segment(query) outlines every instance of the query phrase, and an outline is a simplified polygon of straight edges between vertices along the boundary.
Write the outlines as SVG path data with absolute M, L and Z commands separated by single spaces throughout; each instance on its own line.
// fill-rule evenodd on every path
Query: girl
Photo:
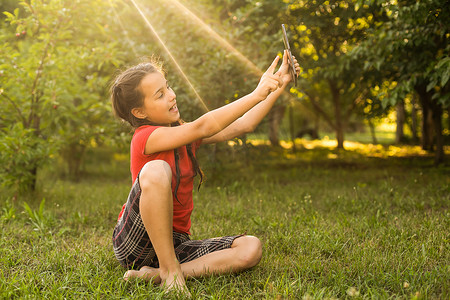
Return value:
M 113 242 L 114 252 L 121 265 L 129 269 L 124 276 L 125 280 L 137 277 L 159 283 L 168 290 L 175 289 L 188 294 L 184 278 L 241 271 L 255 266 L 261 259 L 262 249 L 260 240 L 254 236 L 244 235 L 231 236 L 195 241 L 189 238 L 191 224 L 193 177 L 198 174 L 203 177 L 195 157 L 196 150 L 200 145 L 224 141 L 252 131 L 268 112 L 292 78 L 290 74 L 286 50 L 281 67 L 275 72 L 279 57 L 277 56 L 271 65 L 262 76 L 258 85 L 252 93 L 222 107 L 209 112 L 192 122 L 181 121 L 174 91 L 170 87 L 161 70 L 154 64 L 146 63 L 140 64 L 125 71 L 117 77 L 111 88 L 111 95 L 114 111 L 121 118 L 131 124 L 135 129 L 131 144 L 131 174 L 134 183 L 126 203 L 123 207 L 113 234 Z M 297 75 L 300 67 L 295 59 Z

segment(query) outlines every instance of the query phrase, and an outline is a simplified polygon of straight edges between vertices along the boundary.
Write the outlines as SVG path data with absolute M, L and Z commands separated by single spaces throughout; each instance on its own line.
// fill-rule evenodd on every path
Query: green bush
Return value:
M 4 128 L 0 135 L 0 153 L 3 153 L 0 157 L 0 181 L 1 185 L 12 188 L 16 191 L 21 191 L 34 189 L 37 168 L 48 159 L 52 148 L 50 142 L 36 135 L 34 130 L 25 128 L 20 122 L 8 128 Z

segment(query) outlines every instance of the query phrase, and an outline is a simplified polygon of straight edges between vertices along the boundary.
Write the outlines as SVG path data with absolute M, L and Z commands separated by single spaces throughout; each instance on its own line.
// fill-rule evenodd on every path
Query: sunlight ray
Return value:
M 118 21 L 120 28 L 121 28 L 127 42 L 130 46 L 135 56 L 138 57 L 138 54 L 132 41 L 129 36 L 127 29 L 126 31 L 125 29 L 118 13 L 112 2 L 112 0 L 108 0 L 110 6 L 113 11 L 117 21 Z
M 149 28 L 162 46 L 184 79 L 188 84 L 195 94 L 198 99 L 205 110 L 205 111 L 209 111 L 208 107 L 205 104 L 203 100 L 198 93 L 180 66 L 172 54 L 158 34 L 141 9 L 135 1 L 136 0 L 131 0 L 131 1 L 139 13 L 146 23 Z
M 255 73 L 259 76 L 263 75 L 263 71 L 259 68 L 245 56 L 233 46 L 225 39 L 223 38 L 213 29 L 195 14 L 185 6 L 177 0 L 166 0 L 163 2 L 170 2 L 182 12 L 185 13 L 193 20 L 205 30 L 223 47 L 227 50 L 235 54 L 240 61 L 241 61 Z

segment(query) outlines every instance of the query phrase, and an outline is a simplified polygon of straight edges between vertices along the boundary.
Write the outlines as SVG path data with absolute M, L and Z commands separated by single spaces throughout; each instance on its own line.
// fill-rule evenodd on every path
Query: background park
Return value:
M 266 67 L 283 49 L 281 24 L 286 23 L 291 47 L 302 69 L 297 86 L 292 85 L 254 133 L 226 143 L 201 148 L 197 156 L 207 177 L 200 191 L 194 193 L 193 239 L 247 232 L 263 240 L 263 259 L 257 267 L 245 273 L 188 280 L 188 287 L 194 299 L 388 299 L 450 299 L 450 211 L 450 167 L 448 162 L 450 134 L 450 7 L 445 0 L 400 1 L 360 0 L 334 1 L 208 0 L 2 0 L 0 22 L 0 298 L 148 299 L 169 297 L 159 287 L 138 280 L 126 283 L 121 279 L 124 271 L 114 258 L 111 242 L 112 231 L 131 184 L 128 152 L 132 130 L 113 116 L 107 88 L 117 72 L 154 54 L 162 60 L 184 120 L 188 121 L 251 92 Z

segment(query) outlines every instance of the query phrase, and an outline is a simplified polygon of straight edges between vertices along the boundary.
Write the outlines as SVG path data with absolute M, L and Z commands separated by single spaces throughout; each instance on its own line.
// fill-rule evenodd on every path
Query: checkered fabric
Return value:
M 144 266 L 148 266 L 158 268 L 159 266 L 158 259 L 142 221 L 139 210 L 139 203 L 141 192 L 138 178 L 134 184 L 130 192 L 124 211 L 115 228 L 113 234 L 113 245 L 115 256 L 122 266 L 128 269 L 138 269 Z M 173 238 L 175 253 L 180 263 L 188 262 L 207 254 L 223 249 L 230 248 L 234 240 L 242 235 L 220 237 L 201 240 L 190 240 L 189 235 L 185 233 L 181 233 L 173 231 Z

